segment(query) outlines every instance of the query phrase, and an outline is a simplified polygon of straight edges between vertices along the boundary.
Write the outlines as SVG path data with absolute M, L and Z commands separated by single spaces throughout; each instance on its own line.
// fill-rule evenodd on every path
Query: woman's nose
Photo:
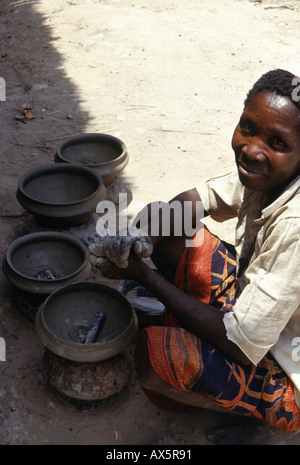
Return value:
M 243 146 L 242 148 L 242 152 L 243 156 L 247 158 L 248 160 L 262 162 L 266 160 L 266 156 L 263 148 L 260 143 L 251 142 L 253 143 L 248 143 Z

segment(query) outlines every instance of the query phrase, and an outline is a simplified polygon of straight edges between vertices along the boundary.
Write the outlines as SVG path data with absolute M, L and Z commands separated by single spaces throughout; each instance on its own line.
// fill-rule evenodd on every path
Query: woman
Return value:
M 172 223 L 170 236 L 151 237 L 153 252 L 151 257 L 161 275 L 152 270 L 132 249 L 125 269 L 115 265 L 124 243 L 114 240 L 106 250 L 106 256 L 111 259 L 102 266 L 102 272 L 106 277 L 136 280 L 153 293 L 166 307 L 164 326 L 150 326 L 143 331 L 136 352 L 136 367 L 143 390 L 156 404 L 168 409 L 187 406 L 211 408 L 255 417 L 286 430 L 300 430 L 300 364 L 297 355 L 297 344 L 300 334 L 300 104 L 292 98 L 295 75 L 283 70 L 274 70 L 263 75 L 248 93 L 243 112 L 233 135 L 232 143 L 237 169 L 225 175 L 214 178 L 176 197 L 179 202 L 191 201 L 194 207 L 194 219 L 197 202 L 202 202 L 206 214 L 219 222 L 237 216 L 236 239 L 234 247 L 219 240 L 203 226 L 193 238 L 193 247 L 186 247 L 186 235 L 172 236 Z M 141 247 L 148 241 L 144 238 Z

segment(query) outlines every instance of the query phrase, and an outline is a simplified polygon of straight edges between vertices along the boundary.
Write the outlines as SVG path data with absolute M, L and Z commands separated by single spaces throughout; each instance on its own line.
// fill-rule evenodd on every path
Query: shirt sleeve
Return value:
M 265 240 L 257 257 L 248 267 L 244 276 L 245 286 L 231 312 L 225 314 L 224 321 L 228 339 L 234 342 L 254 364 L 258 363 L 276 342 L 291 317 L 298 307 L 300 299 L 299 285 L 300 281 L 300 236 L 300 218 L 286 218 L 281 220 L 268 231 L 268 236 Z
M 226 174 L 215 177 L 197 185 L 196 188 L 201 199 L 205 211 L 216 221 L 221 222 L 237 216 L 242 202 L 244 189 L 238 178 L 237 168 Z

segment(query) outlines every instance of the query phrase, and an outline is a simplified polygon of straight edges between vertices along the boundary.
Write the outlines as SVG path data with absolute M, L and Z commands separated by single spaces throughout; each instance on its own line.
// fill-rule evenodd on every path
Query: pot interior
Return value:
M 100 142 L 85 142 L 73 144 L 67 146 L 63 149 L 62 153 L 62 157 L 66 160 L 73 163 L 81 163 L 87 165 L 96 165 L 109 162 L 119 157 L 122 153 L 122 148 L 118 145 L 111 143 L 104 142 L 98 141 Z
M 73 291 L 59 292 L 55 297 L 48 299 L 44 307 L 43 318 L 45 326 L 54 334 L 56 338 L 70 342 L 81 344 L 83 339 L 87 334 L 98 312 L 104 313 L 105 319 L 103 328 L 95 342 L 98 343 L 106 343 L 120 336 L 126 329 L 130 323 L 132 316 L 128 307 L 119 299 L 114 295 L 107 293 L 97 291 L 80 289 Z
M 24 183 L 24 192 L 30 197 L 46 203 L 57 204 L 56 205 L 77 202 L 92 196 L 98 187 L 97 179 L 88 176 L 84 173 L 74 172 L 48 172 L 46 171 L 30 178 Z
M 12 252 L 11 259 L 11 263 L 13 267 L 18 273 L 31 279 L 44 280 L 44 281 L 62 279 L 75 273 L 81 268 L 85 259 L 83 252 L 72 244 L 64 241 L 50 240 L 36 240 L 23 245 Z

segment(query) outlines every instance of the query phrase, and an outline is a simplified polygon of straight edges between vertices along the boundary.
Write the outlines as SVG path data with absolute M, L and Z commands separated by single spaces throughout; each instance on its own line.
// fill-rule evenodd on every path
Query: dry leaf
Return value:
M 16 120 L 26 123 L 32 119 L 34 119 L 35 118 L 31 110 L 32 108 L 31 106 L 27 104 L 23 104 L 22 107 L 22 111 L 18 114 L 15 115 Z

